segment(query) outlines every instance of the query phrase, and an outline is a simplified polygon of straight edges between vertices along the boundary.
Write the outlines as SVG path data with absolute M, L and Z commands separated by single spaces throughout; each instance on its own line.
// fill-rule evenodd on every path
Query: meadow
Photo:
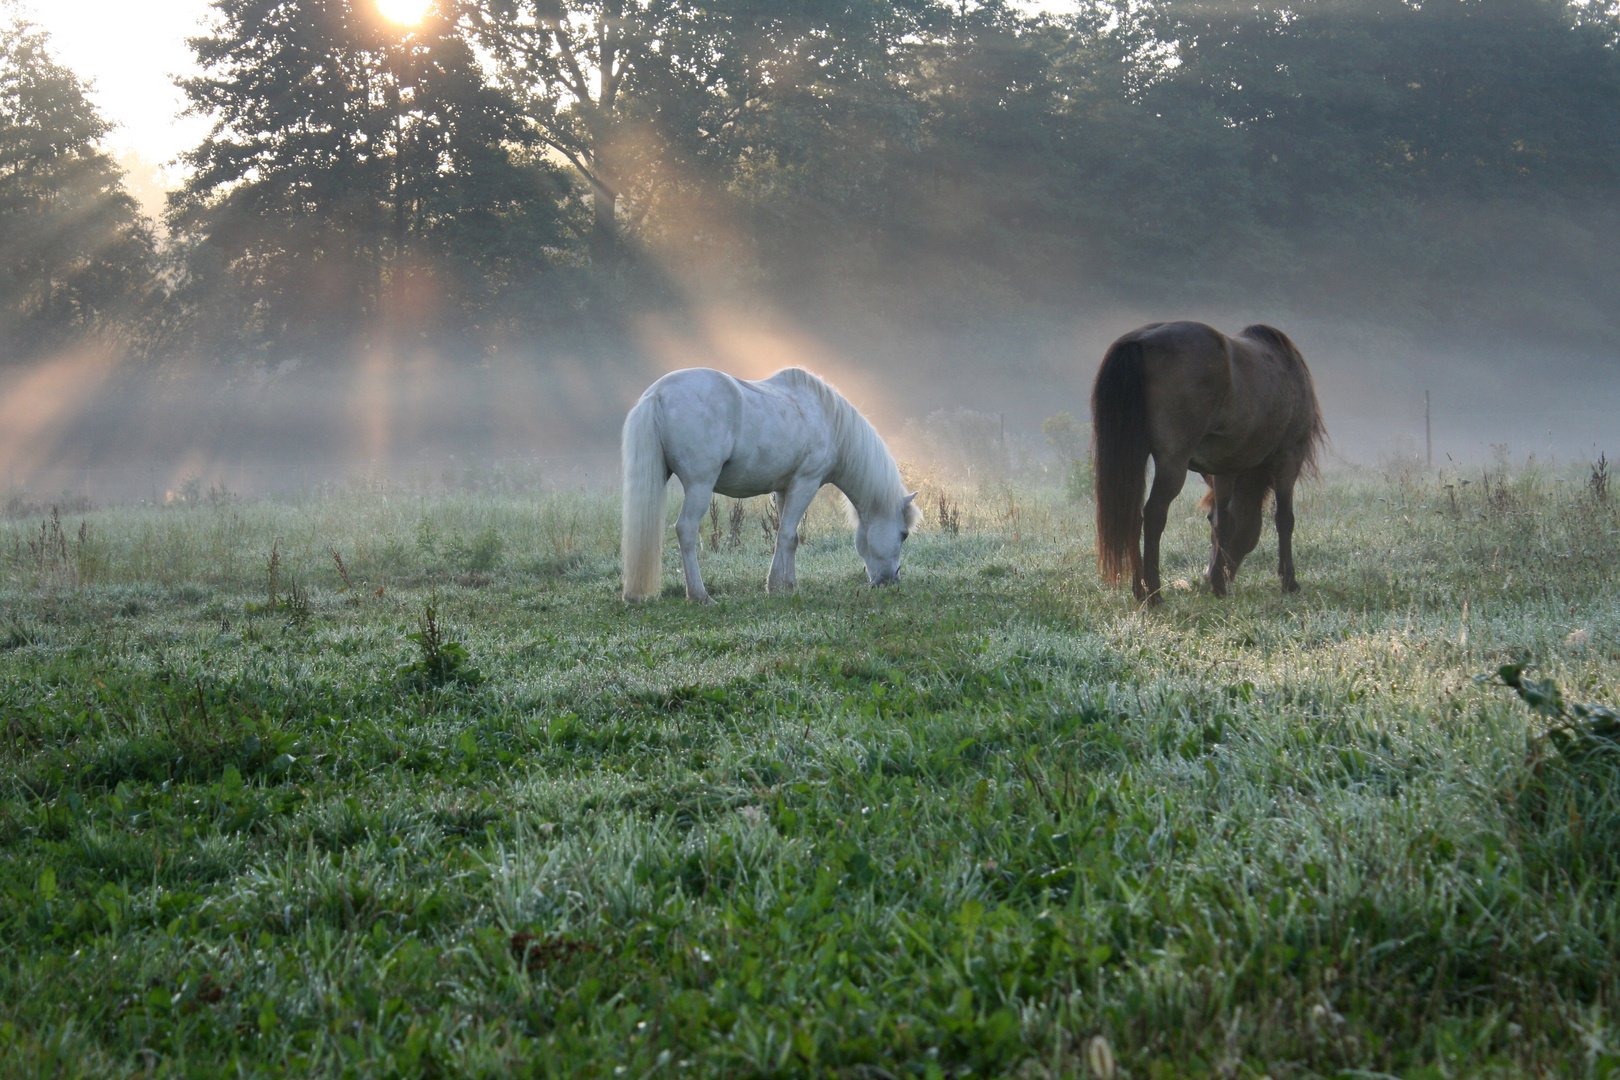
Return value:
M 766 596 L 767 504 L 721 502 L 702 555 L 715 606 L 685 604 L 670 543 L 662 600 L 632 609 L 618 601 L 617 502 L 610 494 L 494 484 L 341 485 L 273 501 L 190 487 L 173 504 L 96 508 L 17 497 L 0 527 L 0 1060 L 5 1077 L 147 1076 L 1012 1077 L 1610 1076 L 1620 1069 L 1620 754 L 1602 736 L 1546 738 L 1559 707 L 1541 686 L 1536 711 L 1491 673 L 1526 658 L 1572 702 L 1620 703 L 1620 493 L 1601 492 L 1585 468 L 1439 472 L 1345 468 L 1301 490 L 1296 548 L 1303 592 L 1280 594 L 1270 531 L 1224 601 L 1200 587 L 1208 531 L 1188 487 L 1165 534 L 1166 600 L 1150 611 L 1096 577 L 1089 503 L 1050 485 L 925 481 L 928 524 L 909 542 L 900 586 L 870 590 L 835 501 L 823 495 L 807 520 L 796 595 Z

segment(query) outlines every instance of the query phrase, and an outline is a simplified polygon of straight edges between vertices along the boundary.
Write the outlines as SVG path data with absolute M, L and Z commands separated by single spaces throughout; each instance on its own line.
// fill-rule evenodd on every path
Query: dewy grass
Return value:
M 1480 477 L 1344 474 L 1307 489 L 1298 506 L 1302 594 L 1280 595 L 1264 543 L 1224 602 L 1200 587 L 1207 526 L 1184 495 L 1165 540 L 1166 604 L 1146 612 L 1096 579 L 1087 504 L 1057 490 L 927 484 L 925 506 L 951 505 L 958 531 L 925 528 L 908 545 L 902 586 L 869 590 L 835 499 L 819 500 L 805 526 L 798 595 L 766 597 L 766 501 L 724 507 L 725 540 L 701 553 L 718 605 L 618 603 L 615 500 L 605 495 L 337 493 L 307 500 L 62 512 L 50 558 L 37 552 L 38 518 L 0 521 L 0 1067 L 5 1076 L 1091 1076 L 1609 1075 L 1619 1062 L 1620 920 L 1614 770 L 1549 766 L 1541 718 L 1475 676 L 1529 655 L 1573 702 L 1620 703 L 1620 517 L 1584 474 L 1513 477 L 1493 469 L 1489 496 Z M 405 683 L 427 607 L 482 677 Z M 305 618 L 264 602 L 270 553 L 308 606 Z

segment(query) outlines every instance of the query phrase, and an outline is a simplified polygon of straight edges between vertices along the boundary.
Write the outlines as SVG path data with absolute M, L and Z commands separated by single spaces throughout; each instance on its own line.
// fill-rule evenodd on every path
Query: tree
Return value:
M 0 253 L 0 329 L 6 356 L 20 358 L 80 334 L 129 331 L 151 297 L 153 244 L 150 230 L 122 183 L 123 175 L 114 160 L 97 147 L 110 128 L 88 100 L 83 82 L 51 57 L 45 33 L 20 22 L 0 31 Z
M 172 208 L 173 223 L 188 238 L 191 275 L 207 297 L 210 278 L 227 277 L 260 341 L 310 349 L 340 346 L 355 334 L 465 328 L 512 281 L 543 273 L 561 243 L 567 184 L 556 168 L 526 149 L 532 142 L 505 95 L 485 82 L 476 54 L 450 21 L 435 13 L 410 30 L 388 23 L 365 0 L 216 0 L 214 33 L 191 41 L 205 73 L 182 84 L 195 110 L 214 117 L 214 130 L 185 160 L 195 170 Z
M 899 101 L 892 69 L 895 46 L 936 21 L 941 10 L 933 0 L 468 0 L 460 16 L 498 60 L 538 139 L 571 163 L 590 187 L 593 204 L 592 246 L 598 260 L 609 260 L 620 236 L 626 201 L 631 226 L 645 219 L 661 193 L 688 184 L 721 190 L 752 162 L 799 158 L 817 135 L 856 115 L 870 116 Z

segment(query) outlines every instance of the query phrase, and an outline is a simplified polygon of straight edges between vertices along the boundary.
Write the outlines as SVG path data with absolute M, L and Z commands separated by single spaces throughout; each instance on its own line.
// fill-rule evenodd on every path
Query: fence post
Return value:
M 1432 468 L 1432 436 L 1430 391 L 1425 389 L 1425 431 L 1426 453 L 1426 465 Z

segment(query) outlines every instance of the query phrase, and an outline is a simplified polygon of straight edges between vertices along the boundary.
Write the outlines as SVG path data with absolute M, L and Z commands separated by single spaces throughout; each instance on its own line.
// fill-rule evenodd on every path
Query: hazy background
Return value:
M 1065 410 L 1084 421 L 1095 364 L 1113 337 L 1146 321 L 1195 317 L 1230 331 L 1263 320 L 1290 332 L 1312 365 L 1337 455 L 1355 462 L 1423 454 L 1425 390 L 1430 392 L 1436 463 L 1515 457 L 1585 459 L 1615 449 L 1620 390 L 1620 4 L 1540 0 L 1095 3 L 1036 13 L 1015 5 L 744 0 L 710 3 L 292 0 L 270 7 L 173 1 L 139 24 L 60 23 L 62 45 L 21 5 L 0 15 L 0 493 L 22 508 L 68 491 L 97 500 L 282 489 L 357 475 L 592 483 L 612 480 L 622 413 L 659 372 L 700 363 L 755 377 L 796 362 L 830 377 L 907 452 L 941 423 L 995 428 L 1027 458 L 1045 453 L 1040 421 Z

